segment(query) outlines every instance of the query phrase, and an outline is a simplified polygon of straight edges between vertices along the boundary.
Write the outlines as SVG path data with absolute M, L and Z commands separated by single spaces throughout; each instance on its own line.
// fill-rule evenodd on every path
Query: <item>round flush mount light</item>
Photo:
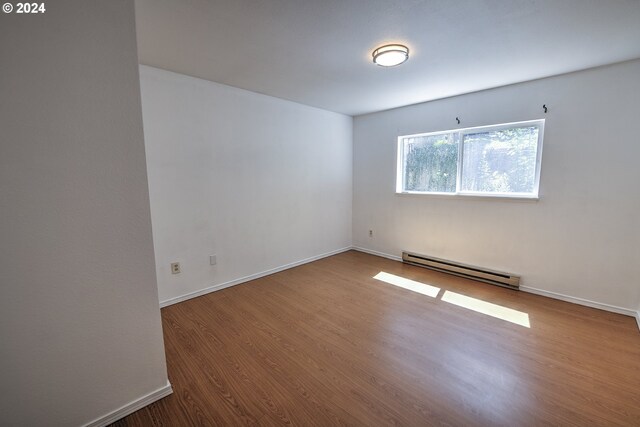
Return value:
M 405 62 L 409 56 L 409 48 L 400 44 L 389 44 L 387 45 L 381 46 L 374 50 L 372 54 L 373 60 L 374 63 L 380 66 L 389 67 L 396 66 Z

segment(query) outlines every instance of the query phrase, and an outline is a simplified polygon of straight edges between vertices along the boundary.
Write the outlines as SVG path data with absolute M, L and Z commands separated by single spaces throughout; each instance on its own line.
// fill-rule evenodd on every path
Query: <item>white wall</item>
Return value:
M 352 166 L 352 118 L 342 115 L 150 67 L 141 66 L 142 99 L 157 272 L 160 300 L 164 302 L 261 272 L 351 246 Z M 182 273 L 175 275 L 170 274 L 170 262 L 181 262 Z M 210 254 L 217 254 L 217 266 L 208 265 Z
M 48 1 L 45 15 L 1 14 L 0 19 L 0 236 L 0 416 L 2 425 L 23 426 L 71 426 L 84 424 L 168 384 L 156 287 L 139 90 L 133 1 L 120 0 L 100 1 Z
M 640 134 L 636 126 L 640 115 L 640 61 L 635 61 L 362 116 L 354 118 L 354 179 L 353 240 L 355 246 L 394 255 L 406 250 L 521 274 L 522 285 L 632 310 L 639 305 L 637 278 L 640 261 L 639 193 L 640 173 Z M 546 118 L 539 202 L 513 200 L 395 195 L 396 139 L 399 135 L 535 119 Z M 548 115 L 542 112 L 543 103 L 549 107 Z M 368 237 L 368 229 L 374 229 L 374 237 Z M 463 121 L 459 126 L 455 121 L 456 115 Z

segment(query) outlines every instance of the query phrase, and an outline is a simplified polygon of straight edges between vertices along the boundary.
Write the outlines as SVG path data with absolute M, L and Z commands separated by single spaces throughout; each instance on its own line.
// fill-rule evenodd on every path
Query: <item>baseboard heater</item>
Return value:
M 520 277 L 509 273 L 501 272 L 464 264 L 453 261 L 407 252 L 402 252 L 402 259 L 404 263 L 410 264 L 423 267 L 437 271 L 451 274 L 483 282 L 512 289 L 519 290 Z

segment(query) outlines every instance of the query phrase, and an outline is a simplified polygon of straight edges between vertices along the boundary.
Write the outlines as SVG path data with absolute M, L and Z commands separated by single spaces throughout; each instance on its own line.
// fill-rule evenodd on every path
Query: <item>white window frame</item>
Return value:
M 450 196 L 490 197 L 524 199 L 539 199 L 539 189 L 544 129 L 545 123 L 544 119 L 533 120 L 475 127 L 456 129 L 450 130 L 399 136 L 397 140 L 396 194 L 406 194 Z M 534 188 L 531 193 L 483 192 L 464 191 L 461 189 L 462 173 L 464 167 L 463 160 L 463 156 L 464 146 L 463 141 L 464 135 L 481 132 L 494 131 L 498 131 L 511 128 L 522 127 L 530 127 L 534 126 L 538 128 L 538 135 L 534 184 Z M 458 147 L 458 152 L 456 186 L 456 192 L 404 191 L 404 139 L 428 136 L 442 135 L 443 134 L 451 134 Z

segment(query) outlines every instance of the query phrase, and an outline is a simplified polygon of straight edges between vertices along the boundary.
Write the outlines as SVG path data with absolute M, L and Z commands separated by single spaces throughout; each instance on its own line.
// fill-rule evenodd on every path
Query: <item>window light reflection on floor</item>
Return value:
M 442 296 L 441 300 L 458 306 L 500 319 L 529 328 L 530 328 L 529 315 L 523 312 L 498 305 L 449 291 L 445 291 L 444 295 Z
M 530 328 L 529 316 L 527 313 L 512 309 L 475 298 L 470 297 L 450 291 L 445 291 L 441 298 L 442 301 L 486 315 L 490 316 L 522 326 Z M 437 297 L 441 289 L 437 287 L 388 273 L 384 272 L 379 272 L 374 279 L 433 298 Z
M 373 278 L 395 286 L 396 286 L 434 298 L 439 294 L 440 288 L 429 285 L 384 272 L 380 272 Z

